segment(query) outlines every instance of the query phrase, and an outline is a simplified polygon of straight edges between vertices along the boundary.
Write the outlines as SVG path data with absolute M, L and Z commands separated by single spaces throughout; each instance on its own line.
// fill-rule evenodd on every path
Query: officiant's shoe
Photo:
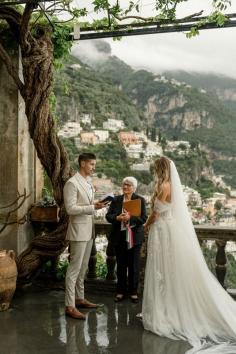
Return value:
M 138 313 L 136 316 L 136 318 L 140 319 L 141 321 L 143 317 L 142 313 Z
M 76 307 L 81 308 L 95 309 L 96 308 L 101 307 L 101 305 L 100 304 L 96 304 L 88 301 L 89 300 L 83 299 L 77 299 L 75 303 L 76 303 Z
M 66 315 L 75 319 L 85 320 L 86 318 L 86 316 L 74 307 L 68 306 L 66 306 L 65 311 L 65 313 Z
M 139 301 L 139 299 L 137 295 L 131 295 L 130 298 L 132 303 L 138 303 Z
M 116 302 L 120 302 L 124 300 L 125 299 L 125 295 L 123 294 L 117 294 L 114 300 Z

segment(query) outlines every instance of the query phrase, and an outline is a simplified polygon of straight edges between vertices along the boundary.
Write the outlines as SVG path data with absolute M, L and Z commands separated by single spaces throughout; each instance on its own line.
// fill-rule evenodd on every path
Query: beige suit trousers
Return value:
M 84 280 L 88 266 L 90 256 L 93 242 L 93 239 L 87 241 L 70 241 L 70 262 L 67 270 L 66 277 L 65 305 L 75 307 L 75 299 L 84 299 Z

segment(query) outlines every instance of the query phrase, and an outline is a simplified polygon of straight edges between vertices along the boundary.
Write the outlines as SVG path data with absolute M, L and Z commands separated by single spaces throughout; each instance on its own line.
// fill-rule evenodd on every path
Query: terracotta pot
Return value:
M 30 212 L 30 219 L 31 221 L 46 222 L 54 222 L 54 223 L 59 221 L 59 207 L 55 205 L 51 206 L 44 207 L 38 206 L 34 206 Z
M 16 288 L 17 270 L 16 264 L 15 261 L 15 255 L 14 251 L 10 250 L 9 251 L 3 250 L 1 250 L 0 253 L 0 311 L 3 311 L 8 309 Z

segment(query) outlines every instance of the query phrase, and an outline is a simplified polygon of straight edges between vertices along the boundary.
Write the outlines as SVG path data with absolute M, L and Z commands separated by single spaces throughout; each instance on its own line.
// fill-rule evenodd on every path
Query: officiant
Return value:
M 123 194 L 115 197 L 111 203 L 106 216 L 107 221 L 111 223 L 112 227 L 110 236 L 110 240 L 114 246 L 116 255 L 117 267 L 117 291 L 115 299 L 116 303 L 122 301 L 129 294 L 131 301 L 137 304 L 138 300 L 138 288 L 139 274 L 140 252 L 142 243 L 144 239 L 144 232 L 143 225 L 147 219 L 145 201 L 143 197 L 138 195 L 135 193 L 138 183 L 136 178 L 132 177 L 123 178 L 122 187 Z M 140 209 L 139 213 L 133 216 L 131 210 L 130 212 L 125 209 L 126 202 L 131 201 L 132 200 L 137 200 L 137 202 L 132 204 Z

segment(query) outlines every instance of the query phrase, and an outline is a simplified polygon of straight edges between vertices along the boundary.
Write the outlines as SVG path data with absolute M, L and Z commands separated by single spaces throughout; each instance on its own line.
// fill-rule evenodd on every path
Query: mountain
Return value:
M 92 114 L 94 124 L 98 127 L 102 127 L 102 123 L 109 118 L 122 119 L 128 128 L 132 129 L 137 126 L 142 126 L 143 113 L 127 96 L 124 92 L 117 87 L 110 79 L 104 79 L 103 75 L 96 71 L 86 64 L 82 63 L 79 59 L 71 56 L 65 64 L 63 69 L 55 73 L 54 93 L 57 98 L 56 110 L 56 114 L 61 124 L 67 121 L 73 117 L 74 120 L 79 120 L 80 113 L 88 113 Z
M 229 156 L 235 155 L 236 151 L 236 107 L 235 102 L 226 102 L 220 99 L 215 91 L 207 91 L 202 88 L 197 88 L 176 79 L 154 74 L 144 70 L 135 71 L 124 64 L 118 58 L 110 57 L 105 63 L 101 64 L 97 67 L 98 71 L 111 80 L 131 99 L 144 114 L 146 122 L 149 126 L 155 126 L 169 138 L 188 140 L 191 142 L 197 142 L 206 145 L 217 154 L 223 154 Z
M 236 105 L 234 93 L 236 89 L 236 80 L 222 76 L 180 72 L 169 72 L 161 75 L 157 75 L 145 70 L 135 70 L 117 57 L 112 55 L 109 44 L 99 40 L 91 42 L 85 46 L 81 45 L 73 50 L 73 55 L 65 65 L 64 69 L 56 75 L 55 92 L 57 99 L 57 114 L 61 122 L 65 121 L 72 117 L 78 117 L 80 113 L 92 113 L 95 126 L 101 126 L 103 121 L 110 117 L 124 120 L 127 128 L 139 130 L 145 127 L 155 128 L 160 135 L 172 140 L 189 140 L 193 146 L 201 144 L 214 164 L 215 172 L 225 175 L 225 179 L 231 186 L 236 187 Z
M 162 73 L 168 78 L 173 78 L 181 82 L 184 82 L 196 88 L 205 89 L 211 92 L 215 92 L 220 99 L 226 101 L 231 101 L 236 102 L 236 79 L 228 77 L 223 75 L 207 74 L 203 74 L 195 72 L 177 71 L 169 71 Z

